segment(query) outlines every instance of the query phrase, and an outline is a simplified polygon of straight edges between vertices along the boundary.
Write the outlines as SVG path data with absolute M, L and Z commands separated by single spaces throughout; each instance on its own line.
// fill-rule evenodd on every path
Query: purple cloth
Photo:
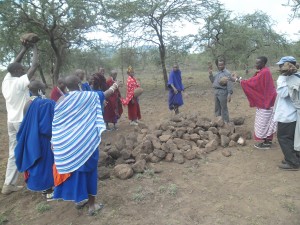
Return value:
M 174 106 L 180 107 L 179 106 L 183 105 L 182 91 L 184 90 L 184 87 L 182 83 L 181 72 L 180 70 L 174 71 L 173 69 L 170 73 L 168 82 L 169 92 L 169 99 L 168 97 L 169 108 L 170 110 L 174 109 Z M 171 86 L 172 83 L 174 86 L 178 91 L 178 92 L 179 93 L 175 94 L 172 87 Z

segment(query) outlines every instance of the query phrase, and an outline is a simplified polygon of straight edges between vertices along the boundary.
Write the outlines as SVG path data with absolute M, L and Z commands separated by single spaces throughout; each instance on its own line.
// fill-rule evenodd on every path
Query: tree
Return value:
M 111 28 L 111 24 L 122 24 L 122 22 L 126 21 L 126 29 L 122 30 L 126 32 L 126 36 L 131 36 L 138 40 L 140 44 L 147 43 L 151 43 L 157 46 L 159 51 L 161 65 L 166 90 L 168 78 L 166 67 L 166 47 L 171 37 L 176 36 L 174 30 L 174 26 L 176 26 L 176 30 L 186 22 L 198 23 L 201 18 L 209 12 L 217 1 L 199 0 L 168 0 L 164 1 L 158 0 L 137 0 L 133 1 L 123 0 L 112 0 L 110 1 L 102 1 L 103 10 L 103 14 L 108 22 L 105 24 L 110 24 L 110 30 Z M 117 30 L 111 30 L 112 33 L 117 33 Z
M 272 28 L 272 22 L 269 16 L 262 12 L 258 11 L 252 14 L 249 14 L 231 19 L 230 16 L 230 12 L 225 10 L 221 5 L 216 11 L 205 19 L 206 23 L 199 31 L 198 37 L 196 39 L 200 48 L 209 51 L 214 59 L 221 57 L 237 66 L 247 64 L 249 57 L 260 52 L 264 52 L 265 55 L 272 50 L 279 52 L 287 45 L 285 38 L 275 32 Z
M 299 18 L 300 16 L 299 9 L 300 11 L 300 0 L 288 0 L 286 4 L 283 5 L 286 6 L 291 7 L 292 12 L 293 14 L 291 16 L 291 20 L 295 18 Z
M 5 6 L 0 8 L 0 15 L 1 21 L 0 25 L 2 30 L 0 38 L 1 42 L 1 49 L 5 49 L 6 54 L 6 58 L 2 56 L 7 61 L 9 57 L 13 57 L 11 53 L 12 45 L 15 45 L 21 34 L 25 32 L 36 32 L 41 38 L 39 46 L 43 55 L 43 61 L 48 62 L 51 72 L 53 83 L 56 83 L 61 69 L 68 54 L 68 50 L 73 46 L 82 46 L 86 41 L 85 35 L 96 27 L 98 23 L 97 19 L 99 14 L 98 12 L 99 6 L 98 1 L 82 0 L 70 0 L 66 1 L 58 0 L 43 0 L 37 1 L 31 0 L 27 1 L 5 0 L 1 2 L 1 6 Z M 10 40 L 6 48 L 3 42 L 3 40 Z

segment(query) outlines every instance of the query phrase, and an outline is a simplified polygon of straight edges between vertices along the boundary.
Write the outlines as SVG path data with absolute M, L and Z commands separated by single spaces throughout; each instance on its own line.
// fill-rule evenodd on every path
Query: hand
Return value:
M 108 103 L 108 101 L 104 100 L 104 107 L 106 107 Z
M 208 73 L 209 71 L 209 75 L 213 75 L 213 73 L 212 68 L 209 68 Z
M 231 96 L 230 94 L 227 98 L 227 101 L 230 102 L 231 102 Z
M 178 92 L 178 91 L 175 87 L 173 90 L 176 95 Z
M 237 79 L 238 77 L 236 73 L 237 72 L 233 72 L 231 75 L 233 79 Z

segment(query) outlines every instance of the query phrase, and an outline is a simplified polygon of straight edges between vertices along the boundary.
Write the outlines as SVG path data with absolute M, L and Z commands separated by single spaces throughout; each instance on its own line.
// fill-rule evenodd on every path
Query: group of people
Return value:
M 104 206 L 100 203 L 96 203 L 98 172 L 99 145 L 101 141 L 101 135 L 104 130 L 109 129 L 109 123 L 113 123 L 114 128 L 122 113 L 122 105 L 128 105 L 128 116 L 131 125 L 138 125 L 141 116 L 138 97 L 136 90 L 140 87 L 132 67 L 128 68 L 127 90 L 126 98 L 121 98 L 116 80 L 117 72 L 113 70 L 106 80 L 103 68 L 88 78 L 88 82 L 84 82 L 84 71 L 77 69 L 73 75 L 58 79 L 57 86 L 51 91 L 51 99 L 44 98 L 46 86 L 40 81 L 32 79 L 38 65 L 38 57 L 36 44 L 24 42 L 21 51 L 14 61 L 7 68 L 8 72 L 2 83 L 2 91 L 6 102 L 7 114 L 7 123 L 9 139 L 9 154 L 5 179 L 1 194 L 8 194 L 21 190 L 24 186 L 16 186 L 19 172 L 23 172 L 28 189 L 34 191 L 41 191 L 51 199 L 61 199 L 75 202 L 78 210 L 88 205 L 88 215 L 93 215 Z M 239 82 L 251 106 L 256 108 L 254 131 L 254 137 L 258 142 L 254 147 L 262 149 L 270 148 L 273 140 L 273 134 L 277 131 L 278 140 L 285 158 L 278 167 L 285 170 L 298 170 L 300 166 L 300 123 L 298 110 L 300 106 L 299 94 L 300 80 L 295 58 L 291 56 L 282 57 L 278 63 L 281 74 L 277 81 L 277 90 L 274 84 L 271 72 L 266 65 L 267 57 L 257 57 L 256 64 L 257 71 L 250 79 L 243 79 L 234 73 L 230 73 L 226 68 L 225 59 L 219 59 L 215 62 L 219 70 L 214 74 L 209 67 L 209 78 L 214 89 L 215 111 L 215 116 L 221 116 L 225 122 L 229 123 L 229 114 L 227 104 L 231 99 L 233 92 L 233 82 Z M 168 84 L 169 92 L 169 109 L 179 113 L 179 107 L 183 105 L 182 94 L 184 87 L 179 66 L 175 64 L 169 76 Z M 20 62 L 29 48 L 33 48 L 33 57 L 31 66 L 26 73 Z
M 33 76 L 38 66 L 38 57 L 36 44 L 24 41 L 22 49 L 14 61 L 8 67 L 8 72 L 3 81 L 2 86 L 3 95 L 6 101 L 9 142 L 9 155 L 5 179 L 1 194 L 8 194 L 22 190 L 24 186 L 16 186 L 19 172 L 23 173 L 28 190 L 42 192 L 48 200 L 59 199 L 75 202 L 78 210 L 88 204 L 88 215 L 93 215 L 102 208 L 104 204 L 96 203 L 98 172 L 99 145 L 101 141 L 101 133 L 105 130 L 109 129 L 108 125 L 109 121 L 115 125 L 122 113 L 122 103 L 128 106 L 131 123 L 141 118 L 138 99 L 134 94 L 134 89 L 140 86 L 134 77 L 134 71 L 131 66 L 128 70 L 127 97 L 122 100 L 119 90 L 116 71 L 112 71 L 109 78 L 105 80 L 103 68 L 89 78 L 89 82 L 83 82 L 85 72 L 77 69 L 73 75 L 58 79 L 57 86 L 53 88 L 50 99 L 45 98 L 45 92 L 46 86 L 40 80 L 35 80 Z M 31 47 L 33 51 L 33 56 L 31 68 L 26 72 L 20 62 L 25 54 Z
M 235 73 L 231 73 L 225 68 L 225 59 L 217 59 L 216 64 L 218 68 L 218 72 L 213 75 L 212 68 L 209 68 L 209 78 L 214 89 L 215 109 L 215 116 L 221 116 L 225 123 L 229 123 L 229 115 L 227 103 L 231 101 L 231 96 L 233 92 L 233 81 L 240 84 L 249 102 L 250 107 L 256 107 L 254 127 L 254 138 L 256 142 L 253 147 L 260 149 L 269 149 L 272 144 L 273 136 L 277 130 L 277 139 L 284 155 L 284 160 L 277 166 L 281 169 L 286 170 L 300 170 L 300 120 L 298 110 L 300 106 L 300 75 L 298 72 L 299 67 L 294 57 L 290 56 L 282 57 L 277 63 L 280 74 L 277 81 L 277 88 L 275 87 L 272 75 L 270 70 L 266 65 L 268 60 L 264 55 L 256 59 L 255 65 L 257 70 L 253 76 L 247 79 L 243 79 Z

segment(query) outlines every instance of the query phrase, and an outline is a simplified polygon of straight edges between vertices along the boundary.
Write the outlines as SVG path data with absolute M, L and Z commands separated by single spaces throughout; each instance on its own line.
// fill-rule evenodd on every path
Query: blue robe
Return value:
M 168 97 L 169 109 L 172 110 L 173 110 L 175 105 L 176 106 L 178 107 L 182 105 L 183 105 L 182 91 L 184 90 L 184 87 L 182 83 L 181 72 L 180 70 L 174 71 L 172 70 L 170 73 L 168 82 L 169 92 L 169 99 Z M 171 86 L 172 83 L 174 86 L 178 91 L 178 92 L 179 93 L 175 94 L 172 87 Z
M 61 199 L 67 201 L 74 201 L 75 203 L 79 203 L 85 200 L 88 200 L 89 195 L 96 196 L 97 194 L 98 169 L 98 164 L 99 152 L 98 147 L 92 155 L 87 161 L 87 162 L 78 169 L 76 171 L 72 172 L 70 177 L 65 181 L 59 185 L 54 188 L 54 194 L 53 199 L 59 200 Z
M 53 100 L 37 98 L 32 101 L 17 133 L 17 144 L 15 150 L 16 165 L 20 172 L 25 172 L 26 177 L 27 189 L 34 191 L 43 191 L 53 187 L 54 185 L 52 169 L 54 158 L 50 143 L 52 132 L 52 121 L 53 119 L 55 102 Z
M 87 82 L 83 83 L 82 82 L 81 87 L 82 91 L 91 91 L 91 88 Z

